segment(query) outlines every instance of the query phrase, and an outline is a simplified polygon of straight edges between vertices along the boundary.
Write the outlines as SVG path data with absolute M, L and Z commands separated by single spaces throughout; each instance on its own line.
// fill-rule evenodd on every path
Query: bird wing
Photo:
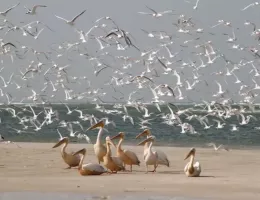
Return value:
M 139 165 L 140 162 L 136 154 L 133 152 L 129 150 L 124 150 L 124 154 L 129 158 L 130 158 L 133 163 L 134 161 L 134 163 Z
M 68 22 L 68 20 L 59 16 L 55 15 L 55 17 L 64 21 Z
M 171 92 L 174 97 L 175 97 L 175 95 L 173 89 L 171 87 L 167 86 L 168 90 Z
M 165 165 L 169 167 L 170 163 L 167 157 L 167 155 L 163 152 L 159 150 L 156 150 L 158 157 L 158 163 L 161 164 Z
M 71 21 L 71 22 L 75 22 L 75 20 L 86 12 L 86 10 L 83 11 L 79 14 L 74 17 Z
M 158 13 L 153 9 L 149 7 L 146 5 L 146 9 L 147 8 L 156 14 Z
M 172 10 L 168 10 L 166 11 L 160 12 L 161 14 L 172 13 L 174 11 Z
M 254 3 L 252 3 L 242 9 L 242 11 L 243 11 L 254 5 Z
M 139 12 L 137 13 L 147 15 L 152 15 L 152 13 Z
M 122 160 L 118 157 L 111 157 L 113 161 L 118 167 L 122 167 L 123 169 L 123 164 Z
M 35 5 L 34 7 L 33 5 L 32 12 L 35 12 L 38 7 L 48 7 L 45 5 Z
M 20 4 L 20 2 L 16 4 L 15 5 L 10 7 L 3 12 L 2 13 L 6 14 L 10 11 L 16 7 Z
M 83 169 L 91 171 L 100 172 L 104 172 L 104 174 L 107 170 L 102 166 L 98 164 L 88 163 L 89 164 L 84 164 L 82 167 Z

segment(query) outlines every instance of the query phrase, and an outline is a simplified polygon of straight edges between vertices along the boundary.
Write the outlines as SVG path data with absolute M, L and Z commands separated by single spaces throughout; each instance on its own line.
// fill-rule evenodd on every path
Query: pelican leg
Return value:
M 146 173 L 144 174 L 148 174 L 148 165 L 146 165 Z
M 132 172 L 132 165 L 130 165 L 130 172 Z
M 107 171 L 106 173 L 110 175 L 114 172 L 111 171 Z
M 156 170 L 158 166 L 159 165 L 154 165 L 154 170 L 150 172 L 156 172 Z

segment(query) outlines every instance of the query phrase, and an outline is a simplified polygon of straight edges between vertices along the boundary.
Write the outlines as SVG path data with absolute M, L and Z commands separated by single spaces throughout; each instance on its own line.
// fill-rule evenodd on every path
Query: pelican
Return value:
M 157 151 L 159 150 L 155 151 L 157 152 L 158 158 L 158 165 L 164 165 L 168 167 L 170 166 L 169 160 L 168 159 L 165 153 L 161 151 Z M 136 136 L 136 139 L 142 136 L 146 135 L 147 137 L 147 138 L 151 135 L 151 131 L 149 129 L 145 129 L 143 132 Z M 149 144 L 148 142 L 144 144 L 144 156 L 146 155 L 148 151 Z
M 115 147 L 114 143 L 111 140 L 109 136 L 107 136 L 106 139 L 107 152 L 105 156 L 104 157 L 104 166 L 108 169 L 113 173 L 117 173 L 117 171 L 125 170 L 125 168 L 124 168 L 122 160 L 118 157 L 112 157 L 111 154 L 111 150 L 110 145 L 113 145 Z
M 73 155 L 73 152 L 69 153 L 65 153 L 67 152 L 65 151 L 69 141 L 70 140 L 66 137 L 65 137 L 58 142 L 58 143 L 53 146 L 53 148 L 55 148 L 61 146 L 63 143 L 63 147 L 61 149 L 61 154 L 63 159 L 65 163 L 69 165 L 70 166 L 66 169 L 70 169 L 72 167 L 77 167 L 79 165 L 80 161 L 80 156 L 78 155 Z
M 110 139 L 113 140 L 119 138 L 121 138 L 120 139 L 117 145 L 117 155 L 123 162 L 125 168 L 125 165 L 130 165 L 130 170 L 132 173 L 132 165 L 136 165 L 140 166 L 140 162 L 137 156 L 134 152 L 124 149 L 124 151 L 121 147 L 122 143 L 124 139 L 125 133 L 123 132 L 118 132 L 120 133 Z
M 146 173 L 148 173 L 148 165 L 152 165 L 154 166 L 154 170 L 150 172 L 156 172 L 156 168 L 158 167 L 158 156 L 157 152 L 152 150 L 152 146 L 155 139 L 155 136 L 148 136 L 147 138 L 138 144 L 139 145 L 144 145 L 148 143 L 149 142 L 150 142 L 146 153 L 144 156 L 144 159 L 146 167 Z
M 83 164 L 83 161 L 85 157 L 86 153 L 86 149 L 84 148 L 80 150 L 73 154 L 73 156 L 80 154 L 82 154 L 78 168 L 79 172 L 82 176 L 91 175 L 100 175 L 107 172 L 107 170 L 102 166 L 98 164 L 89 163 L 87 164 Z
M 91 130 L 99 127 L 100 129 L 98 133 L 97 139 L 95 144 L 94 145 L 94 151 L 96 156 L 97 156 L 99 164 L 101 163 L 99 162 L 103 162 L 103 158 L 106 154 L 107 153 L 107 149 L 105 145 L 103 143 L 102 145 L 101 139 L 104 127 L 104 123 L 105 122 L 101 121 L 88 128 L 87 130 Z
M 194 164 L 195 151 L 196 152 L 195 148 L 191 148 L 190 152 L 187 155 L 184 160 L 185 160 L 190 157 L 190 162 L 187 163 L 184 169 L 184 171 L 186 175 L 186 176 L 191 177 L 196 177 L 200 176 L 201 171 L 201 167 L 199 162 L 195 162 Z

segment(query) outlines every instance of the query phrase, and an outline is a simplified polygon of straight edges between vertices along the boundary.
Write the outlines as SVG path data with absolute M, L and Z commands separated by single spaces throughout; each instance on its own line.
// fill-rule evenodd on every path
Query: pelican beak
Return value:
M 190 156 L 195 154 L 195 151 L 194 150 L 196 149 L 192 148 L 186 156 L 184 160 L 188 159 Z
M 84 148 L 72 154 L 73 156 L 79 154 L 85 154 L 86 153 L 86 149 Z
M 66 142 L 68 142 L 68 138 L 64 138 L 62 139 L 51 148 L 54 148 L 59 147 L 61 145 Z
M 99 122 L 88 128 L 87 131 L 90 130 L 94 129 L 98 127 L 104 128 L 104 122 L 103 121 L 99 121 Z
M 118 132 L 120 133 L 116 135 L 111 138 L 110 137 L 111 141 L 115 139 L 120 138 L 123 136 L 122 133 L 123 132 Z
M 145 129 L 145 130 L 136 136 L 136 140 L 137 139 L 144 135 L 150 135 L 150 131 L 147 129 Z
M 137 143 L 138 146 L 143 145 L 148 142 L 153 141 L 155 139 L 153 137 L 149 137 L 147 138 L 138 144 Z

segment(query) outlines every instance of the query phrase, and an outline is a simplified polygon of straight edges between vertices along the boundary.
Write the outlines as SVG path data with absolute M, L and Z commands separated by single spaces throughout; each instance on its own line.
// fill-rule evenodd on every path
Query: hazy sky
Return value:
M 226 42 L 228 36 L 222 33 L 232 36 L 232 28 L 221 25 L 215 28 L 209 28 L 221 20 L 230 21 L 234 28 L 237 39 L 236 44 L 243 46 L 258 46 L 258 41 L 250 35 L 253 27 L 244 25 L 245 20 L 253 21 L 258 26 L 260 17 L 259 7 L 253 7 L 243 12 L 240 10 L 253 1 L 229 0 L 200 0 L 197 11 L 192 9 L 197 0 L 192 0 L 188 3 L 183 0 L 175 1 L 165 0 L 129 1 L 115 0 L 105 1 L 101 0 L 91 1 L 80 0 L 74 1 L 48 0 L 36 2 L 47 6 L 47 8 L 38 8 L 36 16 L 26 15 L 23 6 L 32 7 L 36 1 L 30 0 L 25 0 L 7 15 L 6 19 L 14 25 L 19 26 L 37 20 L 47 24 L 54 32 L 45 28 L 37 40 L 29 36 L 24 37 L 21 32 L 11 32 L 5 35 L 8 28 L 0 31 L 0 35 L 6 42 L 11 41 L 19 47 L 22 45 L 31 47 L 39 51 L 51 51 L 53 61 L 61 67 L 69 64 L 68 72 L 69 76 L 81 77 L 86 76 L 90 82 L 93 89 L 101 88 L 106 94 L 102 99 L 109 102 L 114 101 L 113 97 L 120 98 L 124 93 L 126 101 L 130 92 L 136 89 L 137 83 L 117 88 L 118 92 L 114 91 L 111 86 L 103 85 L 111 80 L 111 76 L 120 77 L 114 71 L 119 68 L 124 72 L 139 76 L 146 69 L 141 63 L 133 64 L 131 68 L 122 69 L 124 62 L 115 61 L 109 56 L 102 56 L 102 61 L 110 65 L 113 69 L 107 69 L 95 77 L 93 64 L 76 52 L 69 53 L 69 61 L 67 55 L 57 58 L 57 54 L 50 47 L 57 49 L 58 45 L 64 42 L 74 43 L 80 41 L 75 28 L 86 32 L 93 26 L 93 22 L 103 16 L 109 16 L 117 23 L 119 27 L 131 33 L 133 37 L 132 42 L 138 46 L 142 51 L 152 48 L 157 48 L 161 40 L 148 38 L 140 29 L 144 29 L 148 31 L 164 31 L 173 36 L 174 44 L 170 46 L 173 53 L 183 50 L 173 61 L 181 59 L 185 62 L 196 61 L 196 66 L 200 65 L 199 59 L 193 52 L 199 53 L 200 49 L 195 49 L 194 46 L 211 40 L 214 47 L 224 54 L 231 60 L 238 63 L 243 58 L 250 60 L 254 58 L 249 52 L 231 50 L 231 45 Z M 222 76 L 210 75 L 214 72 L 225 70 L 225 62 L 220 58 L 217 62 L 200 71 L 201 79 L 208 82 L 210 86 L 206 86 L 203 82 L 198 84 L 195 91 L 185 92 L 185 79 L 191 80 L 193 68 L 186 66 L 180 69 L 182 62 L 169 66 L 177 71 L 181 76 L 184 87 L 181 89 L 184 95 L 195 101 L 202 99 L 208 100 L 213 99 L 212 95 L 218 88 L 213 79 L 217 80 L 232 94 L 226 95 L 237 101 L 241 99 L 238 95 L 238 91 L 241 84 L 235 84 L 235 79 L 232 75 L 226 79 Z M 91 39 L 79 48 L 81 52 L 87 52 L 94 56 L 107 52 L 115 56 L 128 56 L 140 60 L 140 53 L 133 48 L 125 51 L 116 51 L 114 46 L 100 51 L 96 40 Z M 32 60 L 38 61 L 29 53 L 24 59 L 14 58 L 13 64 L 7 55 L 2 56 L 3 62 L 0 67 L 5 67 L 1 74 L 7 81 L 12 72 L 17 75 L 20 69 L 23 73 Z M 46 60 L 41 55 L 41 61 L 44 65 L 41 72 L 28 81 L 22 81 L 20 77 L 14 75 L 13 79 L 18 85 L 28 83 L 38 94 L 44 87 L 43 73 L 51 66 L 51 60 Z M 204 28 L 204 33 L 200 34 L 193 31 L 191 35 L 178 33 L 175 25 L 180 14 L 190 17 L 195 24 L 194 31 L 198 28 Z M 171 74 L 163 75 L 163 70 L 159 63 L 151 66 L 160 74 L 160 78 L 152 77 L 156 85 L 166 83 L 174 88 L 176 84 L 176 77 Z M 13 96 L 15 102 L 32 95 L 31 88 L 23 88 L 18 92 L 14 83 L 6 88 L 0 87 Z M 137 14 L 139 11 L 150 12 L 145 6 L 146 5 L 158 11 L 174 9 L 174 15 L 166 15 L 158 19 L 149 16 Z M 254 73 L 248 75 L 252 67 L 248 65 L 234 72 L 245 84 L 253 85 L 251 78 Z M 88 10 L 76 22 L 75 26 L 71 27 L 53 15 L 58 15 L 67 19 L 71 19 L 84 9 Z M 88 81 L 81 80 L 67 85 L 77 92 L 84 92 L 88 86 Z M 152 94 L 149 88 L 145 87 L 134 95 L 132 99 L 144 97 L 147 101 L 151 100 Z M 52 98 L 45 98 L 51 101 L 64 100 L 64 90 L 62 89 Z M 0 1 L 2 11 L 19 1 Z M 200 37 L 196 42 L 188 43 L 188 47 L 180 47 L 185 40 L 189 40 Z M 99 28 L 91 33 L 96 36 L 103 36 L 107 34 Z M 158 54 L 169 58 L 166 50 L 163 48 Z M 45 94 L 49 97 L 53 94 L 52 88 L 48 87 Z M 102 21 L 107 24 L 107 30 L 112 29 L 113 25 L 108 21 Z M 171 97 L 162 97 L 166 101 L 176 101 Z M 49 79 L 55 82 L 56 76 L 48 75 Z M 6 102 L 6 97 L 2 96 L 0 102 Z M 91 97 L 80 101 L 92 100 Z M 4 17 L 0 17 L 2 26 Z M 255 80 L 260 82 L 257 76 Z M 190 101 L 184 98 L 184 102 Z M 256 67 L 260 64 L 255 63 Z

